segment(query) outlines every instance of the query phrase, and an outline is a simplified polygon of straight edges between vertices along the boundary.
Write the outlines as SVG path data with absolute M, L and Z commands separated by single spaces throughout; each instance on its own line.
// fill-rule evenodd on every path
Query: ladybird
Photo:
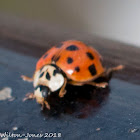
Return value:
M 69 40 L 67 41 L 61 42 L 61 43 L 55 46 L 54 46 L 43 55 L 38 61 L 36 65 L 36 69 L 32 78 L 22 75 L 23 80 L 31 82 L 33 82 L 34 89 L 34 93 L 27 94 L 25 99 L 23 100 L 36 98 L 36 101 L 40 104 L 41 104 L 43 108 L 46 107 L 50 110 L 50 106 L 47 101 L 47 97 L 52 93 L 58 91 L 58 94 L 61 99 L 66 94 L 66 90 L 65 88 L 67 84 L 70 84 L 76 86 L 91 85 L 100 88 L 105 88 L 108 84 L 107 82 L 103 82 L 97 83 L 95 82 L 97 78 L 102 77 L 110 77 L 111 74 L 112 76 L 112 72 L 117 71 L 123 69 L 124 66 L 122 65 L 108 69 L 104 68 L 101 62 L 102 57 L 101 56 L 93 47 L 88 46 L 82 42 L 81 41 L 73 40 Z

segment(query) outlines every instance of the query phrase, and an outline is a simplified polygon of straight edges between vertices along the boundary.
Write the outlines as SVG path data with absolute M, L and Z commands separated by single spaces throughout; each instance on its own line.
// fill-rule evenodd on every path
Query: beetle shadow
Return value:
M 59 98 L 58 96 L 58 92 L 51 94 L 47 101 L 48 101 L 51 107 L 51 108 L 49 111 L 46 109 L 42 111 L 42 114 L 47 117 L 58 117 L 62 114 L 68 114 L 73 116 L 77 118 L 85 118 L 89 116 L 91 114 L 96 114 L 96 113 L 105 103 L 106 102 L 110 91 L 109 86 L 103 89 L 104 88 L 96 88 L 92 86 L 88 85 L 82 86 L 75 86 L 67 85 L 66 89 L 67 91 L 67 92 L 63 98 Z

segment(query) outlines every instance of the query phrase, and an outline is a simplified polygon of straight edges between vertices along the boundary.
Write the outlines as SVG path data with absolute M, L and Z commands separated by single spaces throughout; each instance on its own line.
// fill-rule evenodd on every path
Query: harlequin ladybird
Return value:
M 100 77 L 107 77 L 113 73 L 111 72 L 117 71 L 123 69 L 123 65 L 120 65 L 116 67 L 112 68 L 106 69 L 102 66 L 100 54 L 94 49 L 91 47 L 86 46 L 83 42 L 74 40 L 70 40 L 62 42 L 58 45 L 53 47 L 42 56 L 37 63 L 35 72 L 33 78 L 30 78 L 22 75 L 23 80 L 29 81 L 33 81 L 34 91 L 34 93 L 28 94 L 25 100 L 27 99 L 36 98 L 37 102 L 41 104 L 42 104 L 43 107 L 48 107 L 46 108 L 50 109 L 50 106 L 46 100 L 48 96 L 52 93 L 56 91 L 58 91 L 59 95 L 59 97 L 63 97 L 66 93 L 65 87 L 68 84 L 79 86 L 86 85 L 90 85 L 101 88 L 104 88 L 109 84 L 105 82 L 97 83 L 96 84 L 95 80 Z

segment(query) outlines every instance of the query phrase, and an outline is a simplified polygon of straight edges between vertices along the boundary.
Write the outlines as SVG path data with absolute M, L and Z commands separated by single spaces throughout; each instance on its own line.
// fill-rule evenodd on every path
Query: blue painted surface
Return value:
M 4 49 L 0 49 L 0 89 L 7 86 L 13 89 L 12 95 L 16 99 L 13 101 L 0 101 L 0 132 L 10 132 L 23 134 L 26 133 L 40 133 L 44 134 L 46 132 L 61 133 L 62 137 L 57 139 L 73 140 L 84 140 L 86 139 L 91 140 L 95 139 L 96 140 L 116 140 L 120 139 L 125 140 L 135 140 L 140 139 L 140 85 L 136 85 L 131 83 L 116 79 L 112 79 L 110 83 L 110 89 L 103 91 L 99 90 L 99 91 L 92 90 L 91 87 L 86 87 L 81 90 L 78 88 L 75 92 L 73 87 L 68 87 L 69 91 L 67 96 L 62 100 L 56 99 L 56 106 L 58 102 L 62 105 L 62 110 L 60 109 L 59 115 L 54 115 L 56 110 L 55 108 L 50 114 L 47 110 L 43 112 L 40 110 L 40 106 L 34 100 L 30 101 L 22 102 L 22 100 L 27 92 L 31 92 L 33 88 L 31 83 L 27 83 L 21 80 L 20 75 L 23 74 L 31 76 L 34 70 L 37 59 L 33 57 L 26 56 Z M 138 129 L 138 131 L 134 133 L 130 133 L 130 129 Z M 68 99 L 70 94 L 78 99 Z M 13 131 L 12 128 L 14 127 L 18 127 L 18 131 Z M 101 129 L 100 131 L 96 131 L 97 127 Z M 82 114 L 85 117 L 78 117 Z M 80 94 L 87 94 L 85 96 Z M 70 101 L 70 104 L 66 103 Z M 55 103 L 52 103 L 54 107 Z M 33 140 L 36 138 L 30 138 Z M 67 106 L 66 108 L 63 106 Z M 84 93 L 77 93 L 82 92 Z

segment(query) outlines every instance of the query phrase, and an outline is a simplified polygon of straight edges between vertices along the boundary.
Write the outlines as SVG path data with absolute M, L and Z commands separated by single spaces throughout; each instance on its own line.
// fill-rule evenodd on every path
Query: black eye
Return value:
M 44 86 L 40 86 L 40 90 L 41 92 L 43 97 L 46 98 L 48 95 L 50 91 L 48 87 Z
M 47 71 L 46 75 L 46 79 L 50 80 L 50 78 L 51 78 L 49 73 Z
M 59 69 L 58 71 L 57 69 L 53 71 L 53 76 L 55 76 L 58 72 L 59 74 Z

